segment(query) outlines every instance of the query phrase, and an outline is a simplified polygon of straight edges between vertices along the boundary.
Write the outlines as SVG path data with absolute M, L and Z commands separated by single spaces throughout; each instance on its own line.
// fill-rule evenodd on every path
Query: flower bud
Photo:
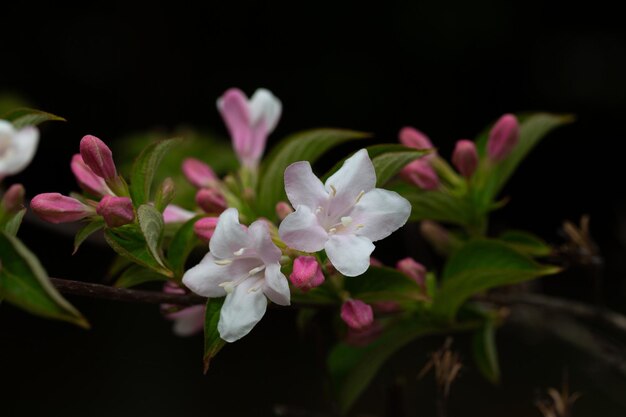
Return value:
M 281 201 L 276 204 L 275 210 L 277 215 L 280 220 L 284 220 L 289 214 L 293 213 L 293 208 L 287 202 Z
M 417 283 L 421 286 L 425 285 L 426 272 L 427 272 L 426 268 L 420 263 L 409 257 L 399 260 L 396 265 L 396 269 L 411 278 Z
M 384 265 L 380 260 L 374 257 L 370 257 L 370 266 L 379 267 L 383 267 Z
M 171 177 L 167 177 L 161 184 L 156 194 L 154 204 L 155 208 L 160 211 L 165 209 L 173 199 L 175 195 L 175 184 Z
M 426 135 L 414 128 L 410 127 L 405 127 L 400 130 L 399 135 L 399 139 L 402 144 L 408 147 L 419 149 L 428 149 L 433 148 L 432 142 L 430 140 Z
M 103 141 L 92 135 L 85 135 L 80 142 L 80 153 L 86 165 L 98 176 L 108 181 L 116 179 L 117 175 L 115 164 L 112 157 L 112 153 L 110 149 Z
M 349 299 L 344 302 L 341 308 L 341 318 L 350 328 L 358 330 L 366 328 L 373 323 L 373 311 L 371 306 L 359 300 Z
M 72 158 L 71 165 L 71 169 L 80 187 L 85 191 L 95 196 L 113 195 L 111 191 L 108 187 L 103 179 L 94 173 L 91 169 L 84 161 L 80 154 L 75 154 Z
M 226 201 L 222 195 L 216 189 L 211 189 L 203 188 L 198 191 L 195 198 L 198 205 L 201 208 L 207 213 L 212 213 L 219 214 L 224 211 L 227 207 Z
M 20 211 L 23 207 L 24 198 L 25 192 L 24 188 L 22 184 L 13 184 L 4 194 L 1 201 L 0 205 L 3 212 L 11 214 L 14 214 Z
M 452 243 L 450 235 L 448 231 L 438 223 L 430 220 L 423 220 L 420 224 L 420 231 L 422 235 L 435 249 L 439 254 L 449 254 L 452 248 Z
M 195 216 L 195 213 L 194 213 L 174 204 L 168 204 L 163 213 L 164 222 L 165 224 L 186 222 Z
M 206 217 L 202 218 L 195 222 L 194 227 L 194 231 L 198 238 L 207 243 L 209 242 L 215 231 L 219 218 L 215 217 Z
M 52 223 L 61 223 L 78 221 L 94 214 L 93 208 L 86 205 L 76 199 L 62 195 L 58 193 L 44 193 L 36 196 L 32 199 L 30 205 L 35 214 L 43 220 Z
M 134 212 L 132 202 L 129 197 L 121 197 L 109 196 L 107 195 L 102 198 L 96 209 L 97 214 L 101 215 L 104 219 L 106 224 L 109 228 L 115 228 L 133 222 L 134 218 Z
M 184 175 L 191 184 L 198 188 L 211 188 L 219 179 L 209 165 L 195 158 L 186 158 L 182 165 L 182 171 Z
M 452 161 L 454 165 L 464 178 L 470 178 L 476 170 L 478 163 L 478 155 L 475 144 L 472 141 L 464 139 L 457 141 L 453 154 Z
M 289 278 L 291 282 L 295 287 L 300 289 L 305 292 L 311 289 L 319 286 L 323 283 L 325 279 L 320 266 L 315 257 L 311 256 L 300 256 L 294 260 L 293 266 L 293 270 Z
M 495 161 L 501 161 L 509 155 L 516 145 L 519 139 L 519 124 L 516 117 L 512 114 L 505 114 L 495 123 L 490 132 L 487 147 L 487 152 L 490 158 Z
M 344 341 L 349 345 L 359 347 L 363 347 L 368 345 L 373 342 L 382 334 L 384 329 L 381 323 L 375 320 L 371 325 L 366 327 L 362 329 L 358 329 L 348 328 L 348 332 L 347 330 Z
M 440 183 L 438 175 L 427 160 L 421 158 L 410 163 L 401 170 L 401 175 L 404 179 L 425 190 L 433 190 L 439 187 Z

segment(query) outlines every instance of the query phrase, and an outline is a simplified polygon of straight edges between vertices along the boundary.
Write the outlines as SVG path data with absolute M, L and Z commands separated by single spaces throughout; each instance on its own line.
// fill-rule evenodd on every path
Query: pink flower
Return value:
M 341 308 L 341 318 L 351 329 L 361 330 L 371 325 L 373 321 L 373 311 L 371 306 L 360 300 L 353 299 L 349 299 L 344 302 Z
M 289 278 L 292 284 L 303 291 L 307 291 L 311 289 L 319 286 L 323 283 L 325 279 L 320 266 L 315 257 L 309 256 L 300 256 L 295 259 L 293 265 L 293 270 Z
M 115 164 L 112 157 L 112 153 L 110 149 L 103 141 L 96 137 L 91 135 L 85 135 L 80 142 L 80 153 L 85 164 L 98 176 L 108 181 L 116 179 L 117 175 Z
M 206 213 L 219 214 L 224 211 L 227 207 L 226 201 L 220 192 L 215 189 L 211 188 L 201 188 L 196 194 L 196 202 L 200 208 L 206 212 Z
M 94 173 L 84 161 L 80 154 L 76 154 L 72 157 L 71 168 L 80 187 L 87 192 L 95 196 L 114 195 L 105 182 L 104 179 Z
M 58 193 L 46 193 L 35 196 L 31 201 L 31 207 L 34 213 L 43 220 L 52 223 L 57 223 L 74 222 L 90 216 L 94 216 L 95 212 L 93 208 L 86 205 L 76 199 L 62 195 Z
M 23 208 L 25 190 L 22 184 L 13 184 L 4 194 L 0 202 L 0 217 L 2 212 L 10 214 L 15 214 Z
M 108 227 L 113 228 L 121 226 L 133 222 L 135 216 L 131 199 L 127 197 L 120 197 L 105 195 L 99 203 L 96 209 L 97 214 L 101 215 L 104 219 Z
M 492 160 L 496 161 L 500 161 L 506 158 L 516 146 L 519 139 L 520 130 L 517 118 L 512 114 L 505 114 L 495 123 L 490 132 L 487 147 L 487 153 Z
M 184 337 L 193 335 L 203 331 L 205 318 L 206 307 L 203 305 L 199 305 L 182 308 L 174 305 L 164 304 L 161 307 L 162 312 L 168 320 L 174 321 L 173 332 L 178 336 Z M 185 290 L 169 282 L 164 285 L 164 292 L 172 294 L 185 294 Z
M 428 149 L 432 149 L 433 147 L 432 143 L 428 137 L 423 133 L 416 129 L 412 127 L 405 127 L 400 130 L 399 135 L 399 139 L 402 144 L 406 146 L 421 150 Z M 434 153 L 430 153 L 427 157 L 434 155 Z
M 275 210 L 277 215 L 280 220 L 284 220 L 284 218 L 285 218 L 294 211 L 292 207 L 286 202 L 282 201 L 281 201 L 276 204 Z
M 462 176 L 469 179 L 475 171 L 478 165 L 478 153 L 475 145 L 472 141 L 464 139 L 457 141 L 452 158 L 452 162 Z
M 182 172 L 191 184 L 198 188 L 211 188 L 218 180 L 218 178 L 210 166 L 199 160 L 194 158 L 186 158 L 182 165 Z
M 396 269 L 403 273 L 412 279 L 421 286 L 425 285 L 426 274 L 427 270 L 422 264 L 414 260 L 413 258 L 407 257 L 397 262 Z
M 440 185 L 440 180 L 435 170 L 433 169 L 428 160 L 421 158 L 410 163 L 403 168 L 400 174 L 404 179 L 424 190 L 432 190 L 437 189 Z
M 208 243 L 212 237 L 215 231 L 219 219 L 216 217 L 205 217 L 198 220 L 194 225 L 194 231 L 197 236 L 203 241 Z
M 195 216 L 196 214 L 181 207 L 173 204 L 168 204 L 163 213 L 164 222 L 165 224 L 186 222 Z

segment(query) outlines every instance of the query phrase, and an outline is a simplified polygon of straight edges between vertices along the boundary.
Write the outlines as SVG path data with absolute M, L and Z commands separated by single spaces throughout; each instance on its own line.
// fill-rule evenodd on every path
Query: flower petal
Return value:
M 264 127 L 265 135 L 269 135 L 275 128 L 280 118 L 282 111 L 282 104 L 279 99 L 272 94 L 268 89 L 260 88 L 255 91 L 249 102 L 250 119 L 253 127 L 262 122 Z
M 179 206 L 172 204 L 168 204 L 163 213 L 164 224 L 185 222 L 193 217 L 197 214 L 187 210 Z
M 333 266 L 341 273 L 346 276 L 357 276 L 362 274 L 370 267 L 370 256 L 375 247 L 371 241 L 365 237 L 353 235 L 332 235 L 325 245 L 326 253 Z
M 240 90 L 235 88 L 231 88 L 224 93 L 217 101 L 217 107 L 228 129 L 232 139 L 235 150 L 241 160 L 245 159 L 250 152 L 251 127 L 251 121 L 248 100 L 244 93 Z
M 169 318 L 174 320 L 173 332 L 178 336 L 184 337 L 185 336 L 190 336 L 200 332 L 204 328 L 205 310 L 205 305 L 196 305 L 181 310 L 175 313 L 168 315 Z
M 308 206 L 311 210 L 315 210 L 319 206 L 325 206 L 329 196 L 325 189 L 323 184 L 313 172 L 310 163 L 306 161 L 301 161 L 289 165 L 286 169 L 284 175 L 285 190 L 289 200 L 295 208 L 300 205 Z
M 324 248 L 324 245 L 328 238 L 327 232 L 319 223 L 317 217 L 308 206 L 302 205 L 297 207 L 296 211 L 287 216 L 281 223 L 279 227 L 279 234 L 282 240 L 289 246 L 294 249 L 307 252 L 316 252 Z
M 238 211 L 234 207 L 226 210 L 219 216 L 219 220 L 214 233 L 209 244 L 210 251 L 215 257 L 223 259 L 229 259 L 235 257 L 234 253 L 248 246 L 249 242 L 248 236 L 246 232 L 241 226 L 238 219 Z
M 258 259 L 250 258 L 238 259 L 227 265 L 219 265 L 215 263 L 216 259 L 211 253 L 208 253 L 199 264 L 186 271 L 182 281 L 185 286 L 195 293 L 210 298 L 222 297 L 226 294 L 225 289 L 219 285 L 228 281 L 235 281 L 247 277 L 250 270 L 259 266 L 260 262 Z
M 265 280 L 264 293 L 271 301 L 279 305 L 283 305 L 285 306 L 290 305 L 290 294 L 289 285 L 285 275 L 281 272 L 279 263 L 266 265 L 265 274 Z
M 4 158 L 0 159 L 0 175 L 11 175 L 16 174 L 25 169 L 32 160 L 36 151 L 39 139 L 39 130 L 33 126 L 27 126 L 13 133 L 12 142 L 9 146 L 10 147 L 5 153 Z M 11 134 L 12 126 L 10 130 L 5 125 L 1 130 L 6 134 Z
M 395 192 L 377 188 L 364 194 L 351 213 L 356 235 L 365 236 L 373 242 L 380 240 L 388 236 L 406 223 L 411 212 L 411 205 L 407 200 Z
M 218 324 L 218 329 L 221 338 L 227 342 L 235 342 L 249 333 L 252 329 L 261 319 L 265 313 L 267 305 L 267 300 L 264 294 L 260 289 L 253 291 L 253 287 L 258 283 L 258 280 L 252 279 L 247 279 L 239 285 L 236 286 L 232 293 L 228 294 L 222 307 Z
M 255 250 L 257 255 L 261 258 L 264 264 L 275 263 L 279 262 L 282 254 L 279 248 L 273 243 L 267 223 L 263 220 L 258 220 L 253 222 L 248 229 L 248 233 L 251 243 Z

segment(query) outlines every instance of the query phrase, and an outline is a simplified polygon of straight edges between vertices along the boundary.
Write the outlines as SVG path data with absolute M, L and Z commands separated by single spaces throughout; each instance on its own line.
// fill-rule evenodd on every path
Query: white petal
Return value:
M 15 129 L 11 123 L 5 120 L 0 120 L 0 135 L 12 137 L 15 133 Z
M 282 109 L 282 105 L 279 99 L 274 96 L 269 90 L 261 88 L 256 90 L 249 102 L 249 107 L 252 125 L 257 125 L 263 121 L 267 134 L 270 134 L 276 126 L 281 115 Z
M 411 206 L 409 202 L 397 193 L 382 189 L 375 189 L 363 195 L 351 214 L 356 234 L 367 237 L 372 241 L 378 241 L 388 236 L 406 223 L 411 212 Z
M 220 215 L 219 220 L 214 233 L 209 243 L 210 252 L 217 258 L 228 259 L 235 257 L 234 253 L 243 248 L 247 247 L 249 243 L 248 235 L 239 222 L 237 209 L 233 208 L 229 208 Z
M 10 147 L 5 153 L 4 157 L 0 159 L 0 175 L 10 175 L 18 173 L 28 166 L 34 157 L 37 147 L 39 139 L 39 130 L 33 126 L 28 126 L 14 133 Z M 6 132 L 9 132 L 5 125 L 2 129 Z
M 235 288 L 234 291 L 227 296 L 221 310 L 220 317 L 218 324 L 218 329 L 221 338 L 227 342 L 234 342 L 239 339 L 248 334 L 251 330 L 262 318 L 266 310 L 267 300 L 262 290 L 250 291 L 258 281 L 254 279 L 247 279 Z
M 276 263 L 274 264 L 266 265 L 265 274 L 265 282 L 264 293 L 271 301 L 279 305 L 290 305 L 290 294 L 289 285 L 286 277 L 280 270 L 280 264 Z
M 352 235 L 332 235 L 325 246 L 326 253 L 333 266 L 342 274 L 346 276 L 357 276 L 362 274 L 370 267 L 370 256 L 375 247 L 371 241 L 365 237 Z
M 279 248 L 273 243 L 268 226 L 264 220 L 257 220 L 251 224 L 248 230 L 248 234 L 250 238 L 251 243 L 257 254 L 262 260 L 266 264 L 279 262 L 282 254 Z
M 310 163 L 306 161 L 302 161 L 291 164 L 287 167 L 284 174 L 285 190 L 289 200 L 295 208 L 299 205 L 305 205 L 314 210 L 319 206 L 325 207 L 329 196 L 322 183 L 312 171 Z
M 328 238 L 326 230 L 319 224 L 317 216 L 307 206 L 301 205 L 296 208 L 296 211 L 288 215 L 281 223 L 279 227 L 279 234 L 282 240 L 289 246 L 294 249 L 307 252 L 316 252 L 324 248 L 324 245 Z
M 183 277 L 183 284 L 192 291 L 197 294 L 210 298 L 223 297 L 226 293 L 221 284 L 227 281 L 236 281 L 239 279 L 247 277 L 250 270 L 259 266 L 260 262 L 258 259 L 250 258 L 238 259 L 227 265 L 219 265 L 215 263 L 216 260 L 211 253 L 208 253 L 199 264 L 186 271 Z

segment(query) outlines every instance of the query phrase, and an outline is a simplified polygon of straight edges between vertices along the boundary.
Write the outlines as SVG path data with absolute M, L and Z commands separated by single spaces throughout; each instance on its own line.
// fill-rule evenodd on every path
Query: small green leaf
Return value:
M 208 371 L 212 358 L 215 357 L 225 344 L 226 343 L 220 336 L 217 327 L 219 321 L 221 308 L 224 302 L 224 298 L 211 298 L 207 300 L 204 331 L 204 355 L 203 355 L 204 371 L 205 375 Z
M 415 281 L 404 274 L 394 269 L 386 267 L 377 267 L 372 266 L 363 274 L 356 277 L 345 277 L 344 282 L 344 289 L 348 291 L 353 298 L 359 299 L 367 303 L 382 301 L 414 301 L 423 299 L 422 289 Z
M 115 252 L 124 257 L 138 264 L 151 269 L 170 278 L 173 277 L 173 273 L 162 265 L 161 262 L 157 261 L 149 249 L 146 240 L 136 224 L 131 224 L 112 229 L 105 229 L 105 239 Z
M 525 231 L 515 230 L 510 230 L 503 233 L 499 236 L 500 240 L 517 250 L 530 256 L 537 257 L 547 256 L 552 252 L 552 248 L 543 240 L 531 233 Z
M 259 203 L 260 214 L 270 218 L 275 218 L 274 208 L 278 202 L 286 199 L 284 188 L 284 170 L 291 164 L 298 161 L 308 161 L 312 164 L 328 150 L 346 141 L 370 137 L 368 133 L 338 129 L 316 129 L 297 133 L 285 139 L 266 157 L 261 169 L 260 181 L 257 195 L 263 196 Z
M 494 384 L 499 382 L 500 378 L 500 370 L 496 344 L 495 340 L 496 324 L 493 319 L 487 318 L 482 326 L 474 333 L 472 345 L 474 360 L 478 368 L 485 378 Z
M 545 275 L 554 274 L 560 271 L 559 267 L 547 265 L 540 265 L 527 256 L 500 242 L 492 240 L 481 239 L 470 242 L 453 254 L 449 259 L 443 271 L 442 282 L 434 301 L 433 310 L 436 314 L 448 320 L 453 320 L 459 307 L 471 296 L 492 288 L 513 284 L 533 279 Z
M 144 204 L 139 207 L 137 211 L 137 215 L 140 228 L 147 244 L 148 249 L 154 258 L 161 266 L 165 267 L 165 266 L 161 258 L 161 253 L 160 246 L 163 234 L 164 223 L 162 214 L 154 207 L 150 205 Z
M 0 297 L 13 304 L 33 314 L 48 318 L 66 321 L 85 328 L 90 326 L 85 319 L 55 288 L 51 283 L 46 272 L 36 257 L 19 239 L 6 233 L 0 233 Z
M 130 192 L 135 208 L 150 201 L 152 185 L 156 171 L 161 161 L 168 151 L 175 145 L 180 142 L 180 139 L 171 139 L 153 143 L 143 150 L 135 161 L 132 169 L 130 178 L 131 182 L 130 187 Z
M 138 265 L 132 265 L 125 270 L 124 270 L 117 280 L 114 286 L 120 288 L 130 288 L 144 283 L 158 281 L 167 281 L 167 277 L 152 270 Z
M 193 248 L 199 244 L 200 242 L 194 231 L 194 224 L 203 216 L 196 216 L 186 222 L 177 230 L 168 247 L 167 256 L 168 261 L 174 273 L 175 278 L 181 279 L 183 274 L 186 261 Z
M 29 125 L 36 126 L 47 121 L 67 121 L 63 118 L 50 113 L 28 108 L 20 108 L 10 112 L 1 118 L 11 122 L 17 130 Z
M 12 236 L 16 236 L 18 232 L 22 222 L 24 216 L 26 212 L 26 208 L 19 210 L 16 214 L 9 215 L 0 222 L 0 230 L 2 230 L 8 234 Z
M 73 254 L 75 254 L 84 241 L 91 235 L 104 227 L 104 219 L 98 219 L 93 221 L 92 221 L 87 224 L 78 231 L 75 237 Z

